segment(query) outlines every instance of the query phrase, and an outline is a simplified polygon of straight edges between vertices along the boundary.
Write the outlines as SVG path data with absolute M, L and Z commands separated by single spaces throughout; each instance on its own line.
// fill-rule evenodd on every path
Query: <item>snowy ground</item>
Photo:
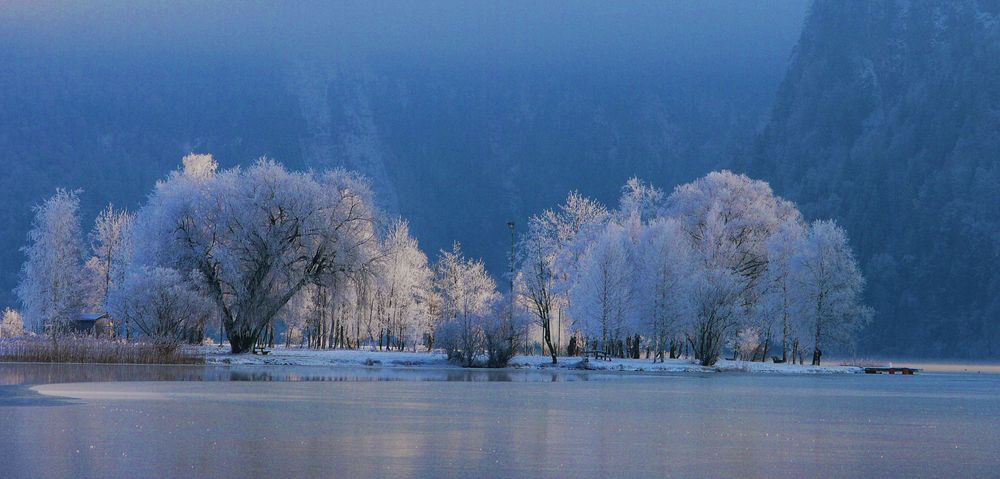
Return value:
M 362 350 L 316 350 L 278 347 L 272 349 L 268 355 L 231 355 L 227 347 L 203 346 L 195 348 L 192 352 L 204 354 L 209 364 L 329 366 L 428 367 L 458 368 L 448 361 L 443 353 L 370 351 Z M 856 367 L 831 365 L 818 367 L 797 365 L 721 360 L 713 367 L 704 367 L 687 360 L 677 359 L 654 364 L 650 359 L 632 359 L 590 360 L 582 363 L 580 357 L 560 357 L 558 366 L 551 366 L 549 356 L 517 356 L 511 361 L 510 369 L 587 369 L 591 370 L 647 372 L 736 372 L 798 374 L 860 373 L 861 369 Z

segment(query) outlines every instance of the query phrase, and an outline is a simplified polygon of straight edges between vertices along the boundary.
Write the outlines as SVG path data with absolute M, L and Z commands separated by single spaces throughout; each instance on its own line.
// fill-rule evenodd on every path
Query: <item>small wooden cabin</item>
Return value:
M 114 329 L 109 313 L 80 313 L 75 320 L 71 321 L 69 326 L 72 331 L 78 334 L 94 336 L 95 337 L 112 337 Z

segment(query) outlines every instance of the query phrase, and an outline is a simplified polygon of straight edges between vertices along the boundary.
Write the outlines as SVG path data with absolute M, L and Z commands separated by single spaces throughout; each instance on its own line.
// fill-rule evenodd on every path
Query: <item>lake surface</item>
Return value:
M 606 478 L 629 477 L 1000 477 L 1000 375 L 948 373 L 907 377 L 855 375 L 792 376 L 721 374 L 659 376 L 609 373 L 296 367 L 107 366 L 0 364 L 0 477 L 541 477 Z

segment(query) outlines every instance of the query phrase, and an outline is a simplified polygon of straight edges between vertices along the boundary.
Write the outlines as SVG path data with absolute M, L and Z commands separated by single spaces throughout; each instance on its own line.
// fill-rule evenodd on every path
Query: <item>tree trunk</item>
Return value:
M 242 354 L 251 351 L 256 342 L 256 338 L 249 334 L 241 334 L 234 332 L 230 332 L 227 334 L 231 347 L 232 354 Z
M 551 332 L 547 321 L 543 330 L 543 335 L 545 343 L 549 350 L 551 356 L 551 360 L 553 365 L 557 364 L 557 351 L 553 347 L 551 336 Z

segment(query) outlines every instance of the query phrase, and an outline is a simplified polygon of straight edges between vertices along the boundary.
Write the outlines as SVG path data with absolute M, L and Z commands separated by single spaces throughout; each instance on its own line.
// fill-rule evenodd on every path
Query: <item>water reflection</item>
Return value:
M 239 381 L 263 382 L 286 381 L 335 382 L 413 381 L 485 382 L 556 382 L 610 380 L 636 376 L 611 372 L 573 371 L 464 369 L 458 368 L 395 368 L 361 367 L 214 365 L 136 365 L 4 363 L 0 366 L 0 385 L 46 384 L 76 382 L 159 381 Z

